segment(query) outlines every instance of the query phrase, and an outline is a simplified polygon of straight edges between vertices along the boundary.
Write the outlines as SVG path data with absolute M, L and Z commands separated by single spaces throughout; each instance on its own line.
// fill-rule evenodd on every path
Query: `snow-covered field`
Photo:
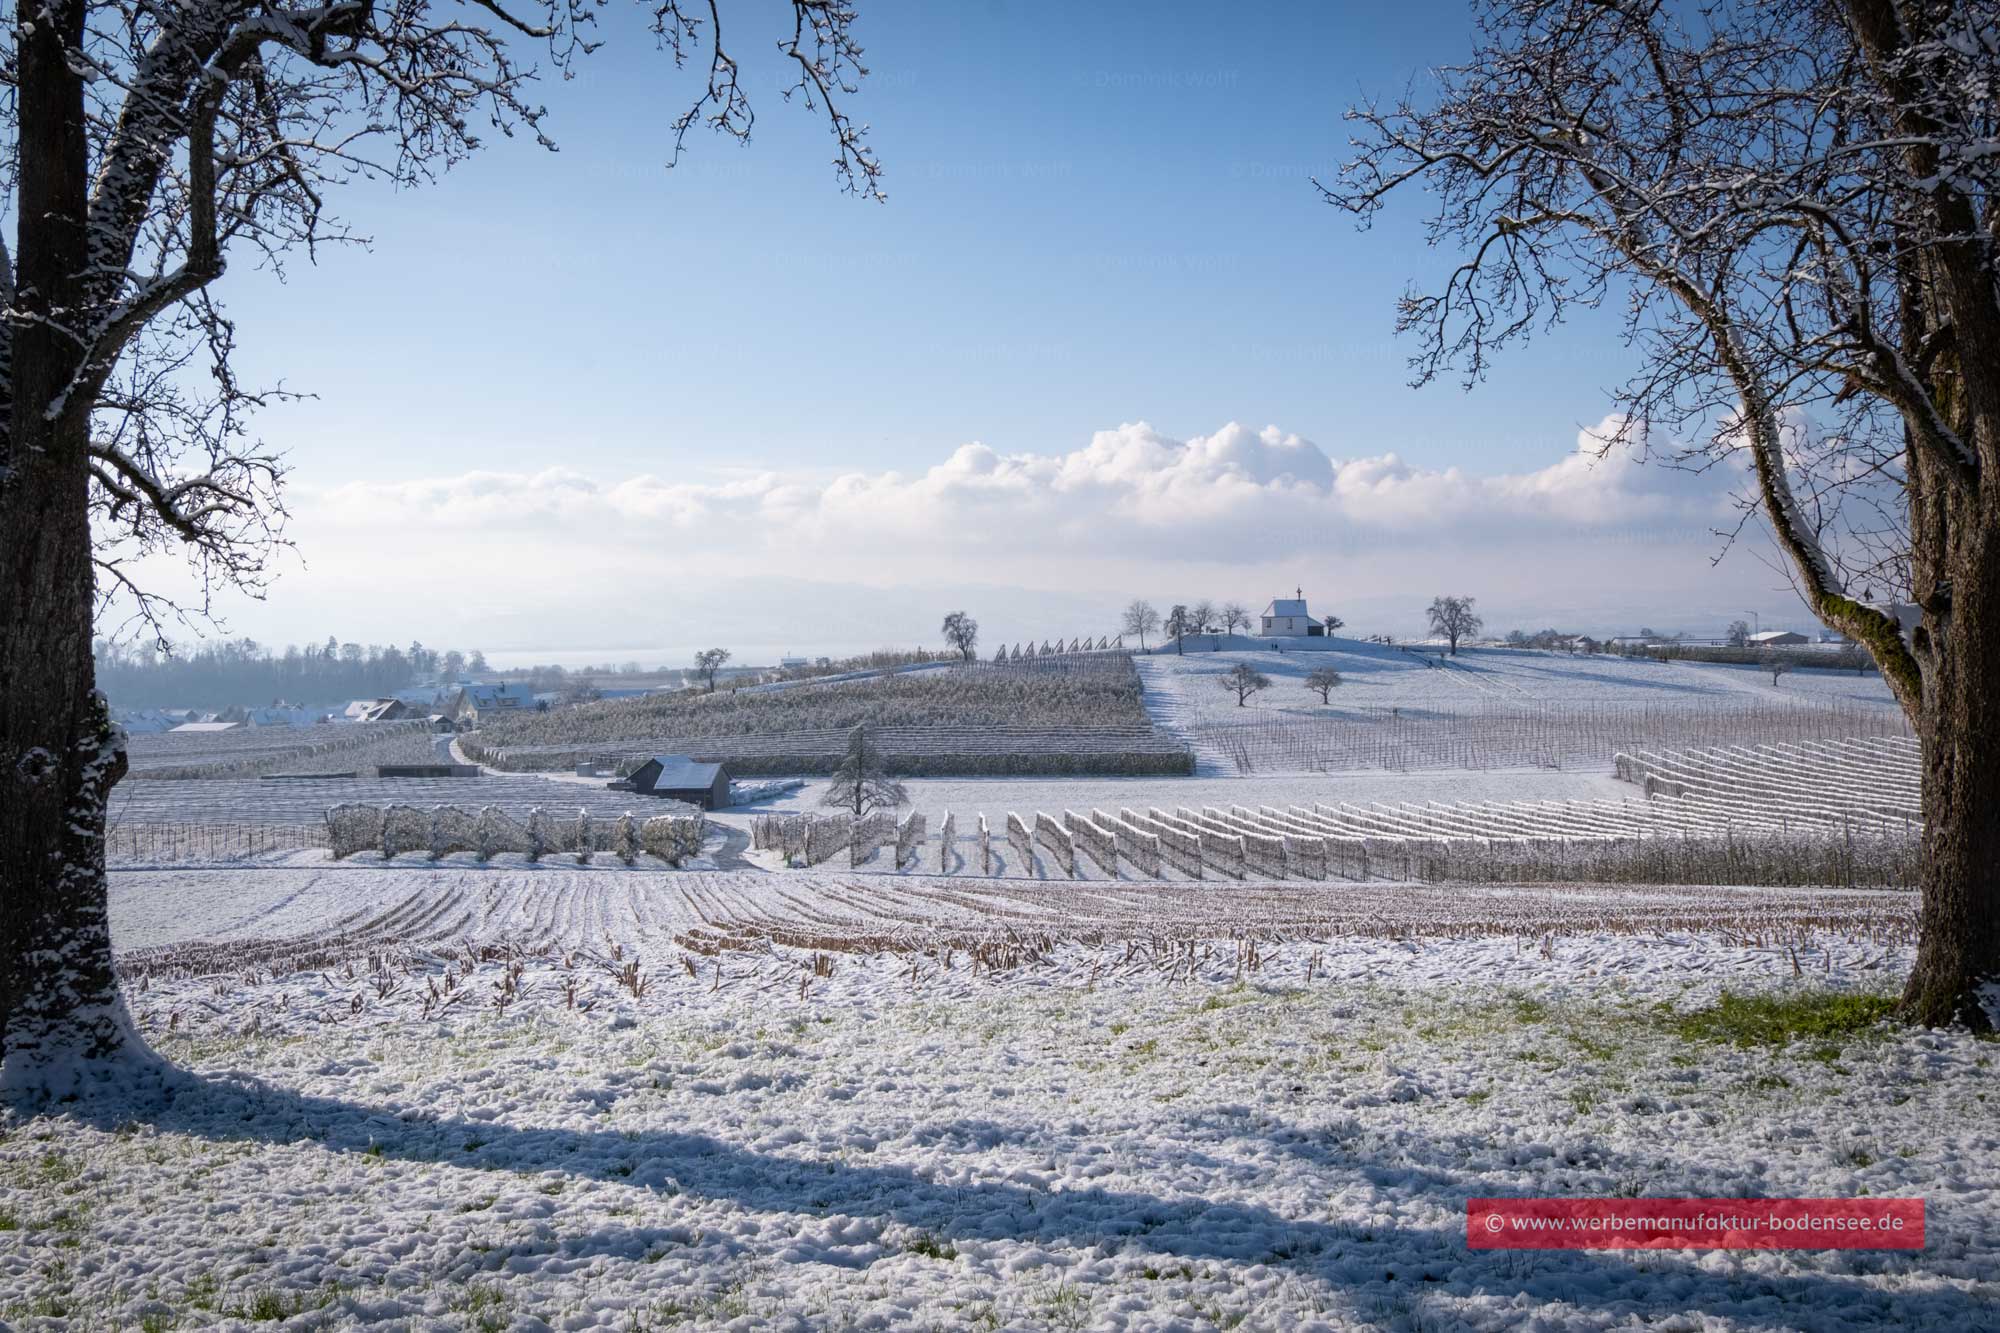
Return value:
M 1200 775 L 1270 774 L 1369 769 L 1608 768 L 1617 749 L 1829 739 L 1905 732 L 1894 702 L 1878 674 L 1798 669 L 1774 686 L 1769 675 L 1750 667 L 1500 648 L 1464 648 L 1458 656 L 1338 638 L 1314 650 L 1265 648 L 1155 653 L 1135 658 L 1152 718 L 1194 746 Z M 1222 679 L 1241 663 L 1269 677 L 1272 685 L 1241 703 Z M 1303 684 L 1310 671 L 1331 667 L 1342 677 L 1327 703 Z
M 0 1320 L 14 1327 L 557 1328 L 1931 1328 L 1989 1327 L 2000 1298 L 2000 1129 L 1992 1112 L 1994 1047 L 1962 1036 L 1882 1032 L 1770 1051 L 1680 1041 L 1666 1019 L 1732 990 L 1890 988 L 1907 962 L 1913 902 L 1906 894 L 1233 887 L 1217 891 L 785 876 L 340 868 L 119 873 L 113 916 L 135 1015 L 160 1050 L 197 1072 L 163 1112 L 100 1104 L 0 1123 Z M 1919 1253 L 1471 1252 L 1464 1243 L 1464 1199 L 1485 1194 L 1855 1194 L 1926 1196 L 1930 1243 Z

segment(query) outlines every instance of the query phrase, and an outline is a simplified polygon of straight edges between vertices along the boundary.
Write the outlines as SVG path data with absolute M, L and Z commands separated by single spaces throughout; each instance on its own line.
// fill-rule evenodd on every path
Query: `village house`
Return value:
M 468 684 L 455 691 L 443 712 L 462 728 L 476 727 L 482 714 L 490 716 L 495 713 L 536 711 L 537 706 L 533 691 L 523 682 L 504 682 L 497 684 Z

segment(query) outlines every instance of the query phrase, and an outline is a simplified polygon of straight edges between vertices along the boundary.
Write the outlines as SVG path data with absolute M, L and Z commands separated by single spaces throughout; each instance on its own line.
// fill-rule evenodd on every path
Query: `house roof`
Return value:
M 1746 641 L 1752 643 L 1799 640 L 1803 640 L 1805 636 L 1793 631 L 1779 630 L 1773 630 L 1748 635 Z
M 1309 620 L 1313 620 L 1307 610 L 1306 600 L 1301 599 L 1274 599 L 1267 607 L 1263 614 L 1272 617 L 1302 617 Z
M 713 786 L 722 770 L 720 763 L 698 763 L 686 756 L 668 755 L 655 757 L 651 762 L 660 765 L 660 772 L 651 785 L 656 789 L 680 790 L 685 789 L 706 789 Z
M 517 682 L 467 684 L 461 688 L 466 698 L 478 705 L 493 704 L 504 698 L 510 697 L 520 701 L 531 701 L 532 693 L 525 684 Z
M 228 722 L 212 721 L 210 722 L 188 722 L 172 728 L 176 732 L 219 732 L 237 729 L 243 724 L 236 722 Z

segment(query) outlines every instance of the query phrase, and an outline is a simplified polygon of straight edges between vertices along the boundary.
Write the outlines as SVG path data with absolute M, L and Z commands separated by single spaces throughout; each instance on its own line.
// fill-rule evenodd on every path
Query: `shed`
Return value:
M 718 763 L 699 763 L 686 756 L 657 756 L 645 762 L 628 778 L 607 785 L 614 790 L 628 790 L 634 793 L 684 801 L 706 810 L 726 807 L 729 802 L 729 781 L 725 765 Z
M 1792 631 L 1774 630 L 1749 635 L 1746 639 L 1747 646 L 1755 647 L 1796 646 L 1809 642 L 1804 635 Z

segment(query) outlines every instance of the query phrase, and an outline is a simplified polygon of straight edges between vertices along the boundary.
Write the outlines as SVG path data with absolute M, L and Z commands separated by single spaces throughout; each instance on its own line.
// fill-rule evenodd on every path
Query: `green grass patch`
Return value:
M 1827 1042 L 1868 1033 L 1893 1014 L 1897 1001 L 1887 996 L 1819 991 L 1777 995 L 1746 995 L 1725 991 L 1714 1005 L 1672 1017 L 1673 1030 L 1684 1040 L 1733 1045 L 1741 1048 L 1785 1046 L 1802 1039 L 1820 1041 L 1813 1058 L 1829 1060 Z

